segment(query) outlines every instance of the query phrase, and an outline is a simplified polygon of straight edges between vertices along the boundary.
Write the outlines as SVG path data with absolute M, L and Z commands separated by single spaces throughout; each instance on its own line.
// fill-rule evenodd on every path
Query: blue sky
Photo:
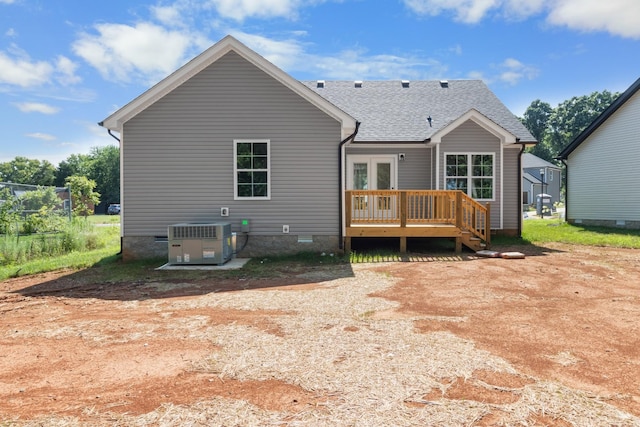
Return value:
M 87 154 L 91 148 L 116 143 L 97 123 L 227 34 L 231 34 L 299 80 L 483 79 L 515 115 L 521 115 L 531 102 L 538 98 L 554 106 L 566 99 L 602 90 L 623 91 L 640 76 L 640 0 L 195 0 L 113 0 L 100 2 L 83 0 L 0 0 L 0 121 L 2 128 L 0 163 L 20 156 L 57 163 L 72 154 Z

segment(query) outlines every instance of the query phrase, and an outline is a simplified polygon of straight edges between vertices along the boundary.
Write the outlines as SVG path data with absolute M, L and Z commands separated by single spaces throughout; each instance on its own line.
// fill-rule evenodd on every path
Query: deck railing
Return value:
M 490 238 L 490 209 L 489 204 L 483 205 L 474 200 L 461 191 L 455 190 L 347 190 L 346 195 L 346 226 L 394 226 L 405 227 L 409 226 L 452 225 L 469 232 L 488 243 Z

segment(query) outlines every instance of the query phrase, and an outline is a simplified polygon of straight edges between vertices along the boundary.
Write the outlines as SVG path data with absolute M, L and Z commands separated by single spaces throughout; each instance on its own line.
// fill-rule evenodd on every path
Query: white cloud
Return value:
M 15 0 L 0 0 L 0 3 L 7 4 L 11 4 L 15 2 Z
M 66 86 L 69 85 L 79 83 L 82 79 L 74 73 L 79 66 L 68 58 L 63 56 L 58 56 L 56 61 L 57 79 L 60 83 Z
M 230 18 L 238 21 L 242 21 L 248 17 L 267 18 L 279 17 L 292 18 L 296 16 L 297 9 L 301 4 L 301 0 L 211 0 L 208 4 L 216 9 L 219 14 L 226 18 Z
M 169 26 L 182 26 L 183 24 L 180 8 L 177 4 L 172 6 L 152 6 L 151 11 L 155 18 L 156 19 L 163 24 Z
M 41 85 L 48 82 L 53 70 L 53 66 L 47 62 L 43 61 L 33 61 L 24 54 L 17 58 L 11 57 L 5 53 L 0 51 L 0 84 L 7 84 L 14 85 L 26 88 Z
M 37 132 L 35 133 L 30 133 L 25 136 L 29 137 L 46 141 L 52 141 L 58 139 L 54 136 L 49 134 Z
M 295 40 L 276 41 L 265 37 L 239 32 L 232 32 L 235 37 L 276 65 L 289 73 L 303 72 L 318 78 L 335 79 L 398 79 L 403 78 L 420 79 L 441 77 L 446 74 L 446 67 L 433 59 L 407 56 L 403 57 L 382 54 L 376 55 L 368 54 L 364 49 L 347 49 L 337 53 L 326 56 L 321 56 L 308 53 L 304 44 Z
M 477 23 L 486 15 L 488 11 L 500 5 L 501 0 L 404 0 L 405 5 L 418 14 L 436 16 L 446 11 L 454 13 L 456 20 L 468 23 Z
M 18 103 L 14 104 L 19 110 L 26 113 L 30 113 L 35 112 L 50 115 L 55 114 L 59 112 L 59 108 L 46 104 L 42 103 L 28 102 Z
M 148 83 L 156 81 L 178 68 L 184 60 L 188 49 L 191 44 L 189 34 L 176 31 L 170 31 L 162 27 L 149 23 L 140 23 L 133 27 L 121 24 L 101 24 L 94 26 L 99 35 L 82 34 L 79 40 L 73 43 L 73 51 L 98 70 L 105 79 L 126 82 L 137 79 L 141 79 Z
M 271 62 L 277 65 L 281 68 L 289 70 L 305 55 L 304 51 L 304 47 L 301 42 L 291 39 L 278 41 L 254 34 L 250 34 L 236 31 L 231 34 L 252 49 L 259 53 Z
M 546 14 L 547 21 L 553 25 L 566 26 L 572 29 L 582 31 L 605 31 L 618 36 L 632 38 L 640 38 L 640 1 L 636 0 L 403 0 L 404 4 L 415 13 L 421 15 L 437 16 L 443 13 L 452 13 L 457 21 L 468 23 L 478 23 L 492 13 L 498 16 L 522 19 L 541 14 Z
M 504 83 L 511 85 L 515 85 L 524 79 L 531 80 L 538 76 L 539 70 L 534 67 L 526 65 L 514 58 L 508 58 L 500 64 L 497 68 L 499 71 L 496 79 Z
M 631 38 L 640 38 L 640 2 L 635 0 L 559 0 L 554 5 L 548 16 L 548 21 L 553 24 L 566 26 L 573 29 L 585 31 L 605 31 L 615 35 Z
M 16 37 L 18 35 L 16 30 L 13 28 L 9 28 L 5 33 L 6 36 L 9 37 Z

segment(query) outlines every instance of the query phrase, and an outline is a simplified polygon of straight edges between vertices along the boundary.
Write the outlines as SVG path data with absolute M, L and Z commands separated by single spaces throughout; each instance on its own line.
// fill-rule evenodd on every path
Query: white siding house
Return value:
M 640 78 L 621 95 L 588 127 L 571 143 L 557 157 L 567 164 L 567 208 L 566 217 L 569 222 L 579 224 L 613 226 L 632 228 L 640 228 L 640 169 L 637 161 L 640 157 Z

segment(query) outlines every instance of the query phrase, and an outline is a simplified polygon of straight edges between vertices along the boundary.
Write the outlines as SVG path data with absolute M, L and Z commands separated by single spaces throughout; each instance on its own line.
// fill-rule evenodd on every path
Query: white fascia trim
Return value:
M 475 109 L 472 109 L 467 112 L 435 133 L 435 134 L 430 137 L 431 141 L 438 144 L 442 142 L 442 138 L 457 128 L 465 122 L 470 120 L 477 124 L 498 138 L 502 144 L 515 144 L 517 141 L 517 137 Z
M 120 132 L 124 123 L 132 118 L 219 59 L 230 51 L 234 51 L 247 60 L 339 122 L 342 126 L 342 139 L 352 134 L 356 127 L 356 119 L 352 117 L 288 74 L 231 36 L 227 36 L 212 46 L 148 90 L 108 117 L 102 124 L 105 128 Z

